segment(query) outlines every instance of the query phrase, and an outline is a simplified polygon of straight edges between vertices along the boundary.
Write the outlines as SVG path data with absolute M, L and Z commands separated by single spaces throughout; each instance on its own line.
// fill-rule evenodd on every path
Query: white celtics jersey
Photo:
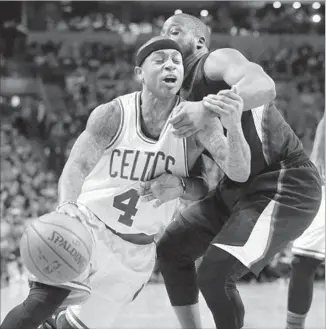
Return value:
M 170 201 L 157 208 L 153 208 L 154 201 L 143 203 L 137 193 L 140 181 L 144 181 L 158 176 L 165 172 L 183 176 L 188 176 L 187 161 L 187 152 L 186 139 L 177 138 L 172 134 L 171 125 L 165 123 L 158 141 L 153 140 L 147 137 L 141 132 L 140 119 L 140 92 L 136 92 L 118 98 L 121 109 L 121 122 L 118 132 L 93 170 L 87 177 L 82 187 L 82 192 L 77 201 L 86 206 L 103 222 L 115 230 L 122 233 L 138 233 L 155 234 L 159 233 L 168 225 L 171 220 L 177 204 L 177 200 Z

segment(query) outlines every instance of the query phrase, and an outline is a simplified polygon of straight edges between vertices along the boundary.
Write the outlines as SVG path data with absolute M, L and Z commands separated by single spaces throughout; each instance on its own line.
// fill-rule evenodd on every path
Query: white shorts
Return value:
M 322 260 L 325 259 L 325 185 L 322 188 L 322 200 L 321 205 L 318 212 L 316 216 L 311 224 L 303 234 L 295 240 L 293 244 L 292 251 L 294 254 L 299 255 L 311 257 Z
M 66 313 L 67 320 L 77 328 L 109 328 L 123 307 L 125 305 L 133 300 L 148 281 L 154 268 L 156 253 L 156 245 L 153 243 L 146 245 L 137 245 L 124 240 L 113 233 L 88 209 L 84 206 L 79 204 L 79 208 L 86 214 L 88 218 L 87 227 L 93 237 L 93 252 L 90 266 L 75 280 L 64 284 L 56 285 L 49 282 L 42 281 L 43 284 L 53 285 L 72 290 L 68 297 L 62 306 L 68 306 Z M 37 281 L 34 277 L 30 279 Z

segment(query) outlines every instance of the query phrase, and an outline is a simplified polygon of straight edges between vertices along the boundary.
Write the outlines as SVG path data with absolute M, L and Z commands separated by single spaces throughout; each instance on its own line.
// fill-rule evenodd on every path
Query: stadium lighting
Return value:
M 180 9 L 176 9 L 174 13 L 175 15 L 180 14 L 181 14 L 184 12 Z
M 282 5 L 280 1 L 277 1 L 273 3 L 273 7 L 277 9 L 281 7 L 281 5 Z
M 207 10 L 202 10 L 200 13 L 201 16 L 203 17 L 207 17 L 209 13 L 208 12 Z
M 301 6 L 300 2 L 294 2 L 292 6 L 293 6 L 294 9 L 299 9 Z
M 316 14 L 312 16 L 312 21 L 315 23 L 319 23 L 321 20 L 321 16 L 318 14 Z
M 319 2 L 315 2 L 312 4 L 312 8 L 318 10 L 321 6 Z
M 238 28 L 234 26 L 233 26 L 230 31 L 230 34 L 233 36 L 237 35 L 238 32 Z
M 70 12 L 68 13 L 72 12 L 72 8 L 69 4 L 69 6 L 64 6 L 63 9 L 64 12 Z
M 14 107 L 18 107 L 20 104 L 20 97 L 16 96 L 13 96 L 11 99 L 11 105 Z

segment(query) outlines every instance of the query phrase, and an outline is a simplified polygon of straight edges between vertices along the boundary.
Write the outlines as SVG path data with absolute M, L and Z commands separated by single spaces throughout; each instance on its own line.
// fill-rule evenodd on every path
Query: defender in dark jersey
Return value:
M 170 300 L 183 328 L 201 328 L 198 306 L 198 293 L 200 289 L 213 315 L 217 329 L 237 329 L 243 327 L 244 307 L 236 287 L 236 281 L 249 271 L 257 275 L 276 253 L 280 251 L 292 240 L 300 236 L 313 220 L 319 208 L 321 197 L 321 181 L 317 170 L 304 152 L 300 141 L 272 103 L 250 105 L 250 94 L 242 91 L 247 88 L 241 84 L 241 79 L 230 78 L 227 74 L 220 76 L 212 71 L 215 67 L 208 63 L 213 53 L 209 53 L 205 44 L 207 37 L 203 23 L 192 16 L 181 14 L 167 20 L 163 28 L 163 33 L 183 45 L 186 67 L 186 77 L 181 94 L 192 101 L 182 105 L 179 113 L 170 121 L 179 136 L 189 135 L 203 128 L 210 116 L 230 111 L 236 104 L 227 90 L 220 90 L 235 84 L 244 100 L 244 110 L 241 122 L 245 137 L 251 149 L 251 173 L 249 179 L 243 183 L 235 182 L 225 175 L 212 195 L 183 211 L 167 229 L 158 246 L 158 256 Z M 194 47 L 187 49 L 182 40 L 193 40 Z M 203 259 L 196 272 L 195 260 L 202 256 Z M 258 101 L 252 88 L 253 101 Z M 222 109 L 221 98 L 225 102 Z
M 274 99 L 276 94 L 274 81 L 265 73 L 261 66 L 246 59 L 240 52 L 235 49 L 227 48 L 218 49 L 209 52 L 208 49 L 210 45 L 210 34 L 208 28 L 202 21 L 195 17 L 187 14 L 179 14 L 171 17 L 166 21 L 161 31 L 161 35 L 168 36 L 177 42 L 183 51 L 185 71 L 185 76 L 181 96 L 188 101 L 194 101 L 182 104 L 179 115 L 174 123 L 178 135 L 185 137 L 192 134 L 205 124 L 205 119 L 207 119 L 207 112 L 202 101 L 203 97 L 209 94 L 217 94 L 221 98 L 228 94 L 229 90 L 221 90 L 228 89 L 235 84 L 239 94 L 244 102 L 244 110 L 248 110 L 268 103 Z M 195 73 L 199 66 L 203 68 L 200 72 L 196 72 L 196 81 L 194 81 Z M 203 87 L 205 88 L 205 93 L 201 92 Z

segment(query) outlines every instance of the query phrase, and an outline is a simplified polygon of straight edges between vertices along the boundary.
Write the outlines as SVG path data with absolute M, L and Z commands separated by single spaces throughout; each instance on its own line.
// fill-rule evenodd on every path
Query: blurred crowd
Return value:
M 51 42 L 40 44 L 35 42 L 28 45 L 24 53 L 20 53 L 20 59 L 30 64 L 38 67 L 44 79 L 53 82 L 58 76 L 61 83 L 61 89 L 66 99 L 70 99 L 68 107 L 71 115 L 87 117 L 90 112 L 97 104 L 109 101 L 120 95 L 139 89 L 138 83 L 132 78 L 134 65 L 134 54 L 136 49 L 134 45 L 121 44 L 121 47 L 113 47 L 99 43 L 90 43 L 86 42 L 82 44 L 66 42 L 57 43 Z M 276 101 L 278 106 L 295 131 L 302 140 L 306 149 L 310 150 L 315 128 L 324 108 L 325 52 L 308 44 L 285 47 L 277 50 L 269 49 L 260 57 L 259 62 L 263 67 L 278 83 L 278 97 Z
M 261 4 L 234 2 L 216 2 L 205 7 L 205 4 L 195 5 L 191 8 L 187 7 L 188 12 L 203 19 L 210 27 L 213 32 L 229 33 L 235 30 L 240 34 L 253 32 L 268 33 L 287 33 L 291 34 L 310 33 L 322 34 L 324 30 L 324 4 L 318 2 L 314 3 L 282 3 L 277 1 L 273 3 L 259 3 Z M 144 2 L 136 5 L 128 2 L 123 14 L 118 6 L 94 3 L 87 6 L 67 1 L 62 4 L 42 6 L 35 7 L 28 25 L 31 30 L 46 31 L 83 31 L 87 30 L 102 31 L 108 31 L 120 33 L 129 30 L 135 33 L 151 33 L 161 29 L 164 20 L 176 10 L 182 10 L 182 3 L 179 4 L 181 8 L 177 9 L 178 4 L 161 6 L 157 8 L 152 4 Z
M 96 43 L 75 43 L 50 41 L 44 44 L 33 42 L 2 59 L 1 64 L 2 76 L 19 78 L 27 75 L 31 72 L 40 89 L 40 95 L 0 95 L 0 109 L 2 113 L 1 130 L 1 270 L 2 282 L 7 283 L 9 279 L 8 264 L 15 263 L 17 268 L 16 273 L 21 276 L 22 268 L 19 259 L 19 240 L 27 220 L 35 218 L 53 210 L 57 201 L 57 181 L 74 141 L 84 128 L 90 112 L 100 103 L 107 102 L 120 95 L 139 90 L 140 86 L 133 78 L 135 46 L 131 44 L 122 44 L 118 47 Z M 299 46 L 290 46 L 276 50 L 267 50 L 258 61 L 274 79 L 277 86 L 277 106 L 300 138 L 307 152 L 310 153 L 317 124 L 323 114 L 325 106 L 324 89 L 325 54 L 323 50 L 306 44 Z M 290 254 L 286 249 L 283 254 L 278 256 L 263 272 L 259 280 L 266 281 L 285 275 L 289 272 Z M 218 182 L 218 172 L 210 167 L 209 172 L 211 182 Z M 324 277 L 322 268 L 316 277 Z M 92 22 L 92 14 L 87 21 Z
M 122 44 L 118 47 L 98 42 L 58 42 L 51 41 L 44 43 L 32 42 L 25 47 L 24 51 L 19 53 L 19 60 L 29 65 L 33 65 L 38 68 L 44 78 L 51 81 L 59 77 L 63 82 L 62 84 L 75 101 L 82 99 L 92 105 L 103 101 L 110 100 L 121 93 L 133 90 L 139 87 L 136 82 L 130 78 L 133 73 L 135 51 L 137 46 L 133 45 Z M 282 47 L 276 50 L 272 48 L 265 51 L 259 58 L 259 62 L 268 73 L 275 79 L 281 81 L 290 81 L 295 83 L 298 94 L 322 94 L 324 90 L 325 52 L 323 48 L 314 47 L 308 43 L 297 46 L 293 45 Z
M 57 180 L 55 174 L 47 169 L 42 154 L 38 154 L 39 146 L 31 139 L 26 136 L 25 132 L 15 127 L 18 122 L 1 122 L 1 182 L 0 184 L 1 192 L 1 275 L 2 283 L 8 283 L 10 278 L 10 274 L 14 273 L 11 277 L 15 279 L 23 274 L 23 270 L 19 255 L 19 241 L 24 229 L 27 220 L 34 218 L 51 210 L 56 200 L 56 186 Z M 8 270 L 11 263 L 16 265 L 14 272 Z

